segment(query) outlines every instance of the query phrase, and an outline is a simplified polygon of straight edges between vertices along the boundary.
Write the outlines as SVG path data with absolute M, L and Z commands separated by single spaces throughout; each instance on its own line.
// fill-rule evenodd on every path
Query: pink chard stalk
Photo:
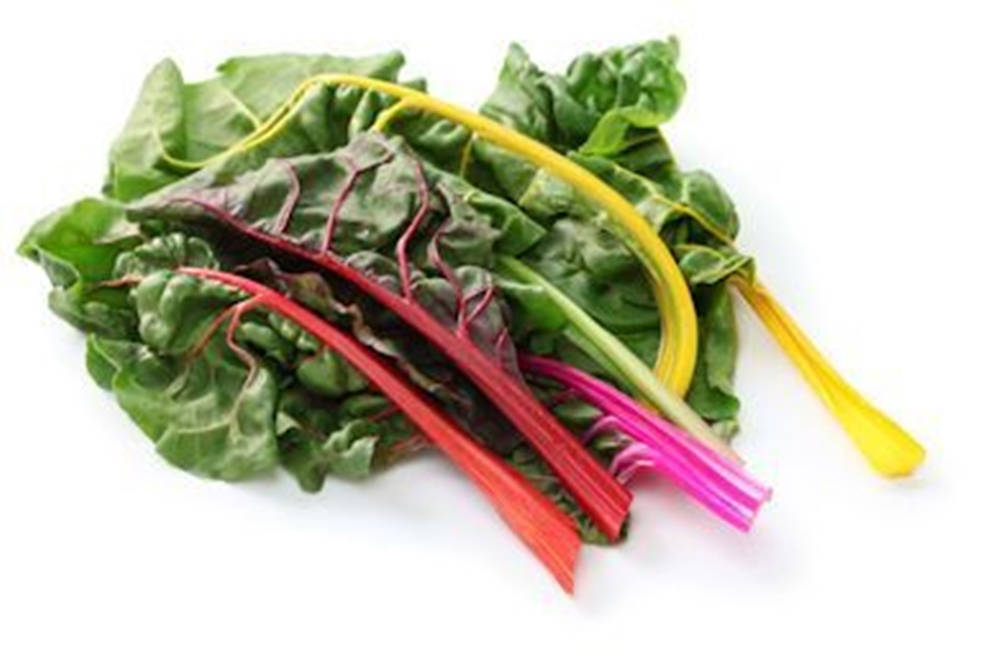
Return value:
M 618 432 L 630 442 L 613 460 L 611 471 L 624 484 L 641 470 L 649 469 L 667 478 L 705 507 L 741 531 L 748 531 L 761 506 L 771 497 L 771 489 L 750 476 L 739 463 L 718 453 L 696 438 L 637 403 L 624 393 L 576 368 L 552 359 L 535 356 L 521 356 L 518 363 L 524 372 L 561 383 L 577 397 L 589 403 L 603 413 L 583 435 L 585 440 L 603 432 Z

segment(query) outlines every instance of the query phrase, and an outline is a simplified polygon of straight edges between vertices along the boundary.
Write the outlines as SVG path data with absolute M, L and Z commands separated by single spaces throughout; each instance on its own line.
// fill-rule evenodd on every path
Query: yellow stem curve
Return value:
M 878 472 L 888 477 L 908 476 L 920 465 L 926 455 L 923 447 L 899 426 L 867 401 L 839 375 L 809 340 L 789 315 L 762 284 L 734 275 L 733 282 L 782 348 L 847 432 L 855 445 Z
M 321 74 L 305 80 L 261 126 L 225 151 L 203 161 L 189 161 L 173 158 L 164 151 L 164 160 L 181 169 L 198 169 L 214 161 L 261 144 L 273 137 L 293 118 L 296 111 L 307 98 L 308 91 L 318 85 L 348 85 L 373 90 L 398 98 L 406 107 L 424 110 L 464 126 L 479 137 L 520 155 L 564 181 L 608 211 L 628 236 L 627 241 L 644 265 L 650 280 L 661 319 L 660 345 L 653 371 L 662 382 L 682 397 L 686 394 L 693 374 L 697 352 L 697 320 L 691 296 L 681 272 L 664 243 L 646 220 L 625 198 L 585 169 L 544 145 L 481 115 L 442 101 L 417 90 L 382 80 L 347 74 Z

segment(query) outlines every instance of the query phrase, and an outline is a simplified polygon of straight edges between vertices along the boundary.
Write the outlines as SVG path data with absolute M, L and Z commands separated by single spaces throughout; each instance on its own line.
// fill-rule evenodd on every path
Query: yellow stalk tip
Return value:
M 865 399 L 839 375 L 805 335 L 791 317 L 763 285 L 735 276 L 733 282 L 789 358 L 847 432 L 854 444 L 879 473 L 891 479 L 911 475 L 925 458 L 925 449 L 900 427 Z

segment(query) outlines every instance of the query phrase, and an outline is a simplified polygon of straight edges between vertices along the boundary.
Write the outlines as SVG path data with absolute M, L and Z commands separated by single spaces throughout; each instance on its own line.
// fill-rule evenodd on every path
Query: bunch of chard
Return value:
M 611 543 L 623 537 L 631 496 L 624 484 L 640 469 L 654 471 L 737 529 L 747 530 L 771 491 L 748 474 L 728 443 L 737 430 L 738 401 L 732 390 L 737 340 L 728 283 L 737 283 L 849 430 L 880 430 L 858 443 L 883 472 L 905 475 L 923 453 L 838 377 L 756 280 L 753 261 L 733 247 L 738 222 L 731 201 L 710 175 L 680 171 L 656 126 L 672 116 L 685 92 L 672 39 L 584 55 L 563 75 L 544 74 L 515 45 L 505 62 L 497 88 L 477 115 L 427 95 L 422 82 L 397 83 L 403 59 L 398 53 L 362 58 L 284 55 L 235 58 L 223 63 L 214 79 L 188 84 L 170 60 L 154 67 L 112 151 L 103 193 L 62 208 L 34 225 L 18 249 L 47 271 L 50 309 L 87 334 L 86 366 L 172 465 L 206 477 L 237 482 L 282 467 L 307 491 L 319 491 L 328 477 L 362 479 L 426 448 L 440 450 L 483 492 L 495 509 L 568 591 L 580 542 Z

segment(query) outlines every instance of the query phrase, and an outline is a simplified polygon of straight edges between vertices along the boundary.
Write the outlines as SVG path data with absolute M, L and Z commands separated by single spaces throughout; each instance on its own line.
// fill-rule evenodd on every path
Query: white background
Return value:
M 501 3 L 336 2 L 171 2 L 8 3 L 0 28 L 0 266 L 3 336 L 0 478 L 0 647 L 7 649 L 345 648 L 349 645 L 538 648 L 711 648 L 744 643 L 753 648 L 987 647 L 995 639 L 998 439 L 997 318 L 998 26 L 991 2 L 690 2 Z M 107 145 L 120 127 L 146 70 L 162 56 L 173 55 L 193 79 L 229 55 L 281 50 L 359 54 L 397 47 L 407 51 L 409 73 L 426 75 L 440 96 L 474 107 L 491 88 L 507 42 L 517 39 L 545 66 L 560 69 L 579 51 L 668 35 L 679 34 L 690 93 L 667 133 L 686 166 L 710 168 L 733 194 L 744 218 L 741 246 L 758 257 L 764 279 L 848 378 L 927 444 L 929 461 L 914 479 L 891 484 L 874 475 L 746 309 L 740 312 L 742 347 L 737 386 L 745 404 L 738 448 L 776 492 L 750 536 L 735 533 L 659 483 L 639 484 L 631 539 L 620 548 L 584 550 L 575 598 L 566 597 L 462 477 L 432 453 L 362 485 L 331 481 L 320 496 L 305 495 L 285 476 L 226 486 L 172 470 L 84 371 L 82 338 L 45 310 L 43 273 L 11 253 L 28 224 L 51 209 L 100 188 Z

